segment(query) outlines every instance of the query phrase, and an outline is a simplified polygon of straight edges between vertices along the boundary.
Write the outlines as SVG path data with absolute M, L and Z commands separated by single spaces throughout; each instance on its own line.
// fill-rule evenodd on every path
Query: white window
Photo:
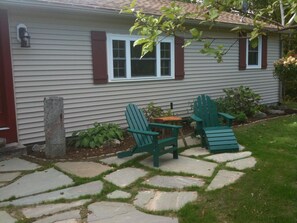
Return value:
M 138 80 L 170 79 L 174 79 L 174 37 L 167 38 L 163 40 L 156 46 L 152 52 L 147 53 L 144 57 L 140 59 L 142 47 L 140 46 L 133 47 L 134 42 L 139 38 L 138 36 L 108 34 L 107 37 L 108 66 L 109 81 Z
M 247 37 L 247 42 L 246 47 L 247 45 L 246 52 L 246 59 L 247 69 L 254 68 L 261 68 L 262 58 L 262 38 L 260 35 L 258 38 L 258 43 L 256 47 L 253 47 L 250 40 Z

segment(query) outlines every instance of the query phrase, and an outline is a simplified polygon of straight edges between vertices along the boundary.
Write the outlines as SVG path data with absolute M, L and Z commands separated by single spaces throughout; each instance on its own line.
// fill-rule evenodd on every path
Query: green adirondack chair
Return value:
M 195 135 L 201 135 L 202 146 L 207 148 L 211 152 L 215 153 L 222 152 L 234 152 L 240 150 L 235 136 L 233 131 L 231 127 L 234 117 L 228 114 L 224 113 L 218 113 L 216 104 L 208 95 L 202 95 L 197 97 L 194 101 L 194 113 L 191 117 L 196 123 Z M 220 122 L 220 117 L 225 121 L 226 125 L 222 125 Z
M 128 151 L 125 151 L 118 153 L 118 157 L 121 158 L 131 156 L 136 153 L 147 152 L 151 153 L 153 156 L 153 163 L 154 167 L 159 167 L 159 156 L 169 152 L 173 152 L 173 158 L 178 160 L 178 148 L 177 144 L 178 136 L 178 130 L 181 126 L 172 125 L 156 123 L 149 123 L 145 117 L 143 112 L 137 106 L 133 104 L 129 104 L 126 108 L 125 114 L 128 125 L 128 130 L 133 136 L 136 143 L 135 147 Z M 171 134 L 169 137 L 162 139 L 158 139 L 159 132 L 152 131 L 152 128 L 163 128 L 171 130 Z

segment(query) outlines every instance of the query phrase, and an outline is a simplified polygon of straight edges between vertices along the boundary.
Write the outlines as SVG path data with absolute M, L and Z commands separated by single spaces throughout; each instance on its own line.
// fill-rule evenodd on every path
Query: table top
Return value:
M 165 116 L 167 117 L 162 117 L 154 118 L 154 121 L 165 122 L 178 121 L 182 121 L 182 118 L 177 116 Z

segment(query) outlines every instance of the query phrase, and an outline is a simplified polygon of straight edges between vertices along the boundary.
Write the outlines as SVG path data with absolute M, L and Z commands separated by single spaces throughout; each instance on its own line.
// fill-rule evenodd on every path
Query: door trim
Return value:
M 0 130 L 0 137 L 5 138 L 8 143 L 13 142 L 17 142 L 18 140 L 17 136 L 16 119 L 15 105 L 14 94 L 14 89 L 12 71 L 11 53 L 10 46 L 9 30 L 8 15 L 7 10 L 0 9 L 0 39 L 1 49 L 0 53 L 2 54 L 2 69 L 5 81 L 4 80 L 6 102 L 8 117 L 8 125 L 6 130 Z

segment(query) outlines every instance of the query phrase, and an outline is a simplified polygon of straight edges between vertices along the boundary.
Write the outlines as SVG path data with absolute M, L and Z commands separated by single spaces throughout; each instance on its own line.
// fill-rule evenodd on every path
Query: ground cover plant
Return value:
M 109 123 L 102 124 L 98 123 L 94 123 L 93 127 L 86 129 L 87 130 L 77 131 L 73 132 L 72 137 L 68 144 L 73 145 L 78 148 L 98 148 L 104 145 L 104 144 L 113 142 L 115 140 L 123 140 L 124 131 L 117 124 Z
M 200 200 L 194 204 L 190 204 L 183 208 L 178 214 L 181 223 L 191 223 L 238 222 L 243 223 L 282 222 L 290 223 L 296 222 L 297 216 L 297 123 L 297 115 L 281 117 L 267 121 L 260 122 L 239 127 L 234 130 L 240 144 L 245 145 L 248 150 L 252 152 L 257 161 L 256 167 L 248 171 L 245 176 L 236 183 L 223 189 L 212 192 L 200 192 Z

